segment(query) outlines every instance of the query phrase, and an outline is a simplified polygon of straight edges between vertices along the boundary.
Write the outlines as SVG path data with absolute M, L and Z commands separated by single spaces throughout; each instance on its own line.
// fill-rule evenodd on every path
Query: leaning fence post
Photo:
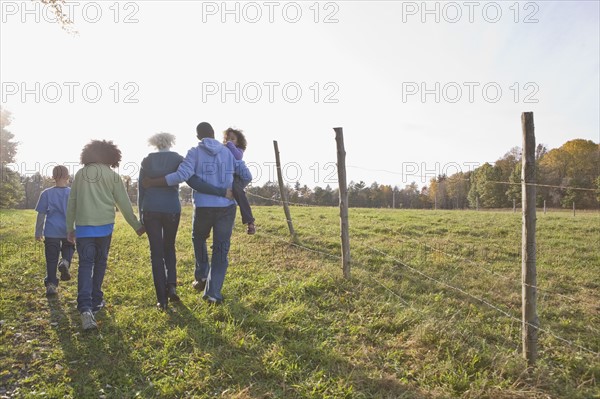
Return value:
M 282 176 L 280 159 L 277 141 L 273 141 L 276 160 L 276 167 L 277 171 L 280 194 L 282 201 L 288 227 L 293 240 L 296 238 L 296 235 L 293 227 L 292 220 L 288 204 L 287 193 L 284 185 Z
M 343 133 L 343 129 L 340 127 L 334 128 L 337 147 L 337 164 L 339 187 L 340 224 L 341 228 L 342 260 L 343 274 L 346 279 L 350 279 L 350 247 L 349 234 L 348 211 L 348 188 L 346 180 L 345 158 L 346 154 L 344 146 Z
M 537 346 L 539 322 L 537 314 L 536 291 L 537 284 L 536 275 L 536 197 L 535 144 L 534 121 L 532 112 L 524 112 L 522 116 L 523 144 L 522 169 L 522 205 L 523 209 L 522 220 L 522 334 L 523 354 L 529 366 L 534 366 L 537 356 Z

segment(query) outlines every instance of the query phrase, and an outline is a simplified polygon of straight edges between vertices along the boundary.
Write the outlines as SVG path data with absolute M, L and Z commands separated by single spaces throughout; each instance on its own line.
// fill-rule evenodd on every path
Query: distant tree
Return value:
M 494 208 L 505 207 L 509 204 L 505 192 L 507 187 L 501 183 L 501 178 L 502 170 L 488 163 L 486 163 L 474 170 L 471 176 L 471 186 L 468 197 L 471 208 L 475 208 L 479 198 L 479 206 L 485 208 Z
M 14 135 L 6 129 L 10 124 L 12 119 L 10 112 L 0 107 L 0 198 L 0 208 L 11 208 L 20 204 L 24 196 L 23 187 L 22 187 L 19 174 L 8 167 L 9 164 L 14 162 L 17 151 L 17 147 L 18 143 L 14 141 Z
M 279 205 L 280 197 L 280 192 L 279 188 L 278 183 L 269 181 L 262 186 L 253 186 L 246 189 L 248 196 L 249 202 L 253 205 Z
M 430 204 L 438 209 L 447 209 L 451 208 L 451 206 L 448 194 L 447 181 L 447 175 L 440 175 L 430 180 L 430 185 L 428 191 L 428 197 Z
M 517 163 L 514 167 L 510 175 L 508 180 L 511 184 L 507 187 L 506 195 L 510 202 L 514 200 L 520 203 L 522 196 L 521 177 L 522 163 Z
M 318 186 L 314 188 L 313 194 L 314 200 L 316 205 L 323 206 L 334 206 L 338 204 L 338 197 L 337 190 L 334 194 L 334 192 L 328 184 L 324 189 Z
M 0 139 L 0 161 L 3 165 L 9 163 L 13 163 L 15 160 L 15 155 L 16 157 L 18 143 L 13 140 L 14 136 L 11 132 L 6 129 L 12 122 L 12 115 L 9 111 L 5 109 L 0 107 L 0 126 L 1 130 Z
M 423 208 L 420 199 L 420 194 L 418 186 L 415 181 L 410 184 L 405 186 L 405 188 L 400 190 L 398 194 L 397 201 L 397 207 L 401 208 L 416 209 Z
M 54 186 L 54 181 L 52 178 L 43 176 L 37 171 L 33 176 L 27 176 L 21 179 L 24 191 L 24 195 L 23 199 L 19 205 L 19 208 L 28 209 L 34 209 L 36 205 L 42 191 L 46 189 Z
M 468 194 L 470 187 L 470 178 L 471 172 L 459 172 L 451 176 L 446 179 L 448 198 L 451 204 L 450 208 L 463 209 L 468 207 Z
M 536 150 L 536 160 L 539 161 L 548 151 L 548 149 L 546 145 L 541 143 L 537 145 Z
M 578 190 L 569 187 L 593 189 L 595 185 L 595 181 L 599 173 L 600 156 L 599 145 L 590 140 L 577 139 L 566 142 L 559 148 L 550 150 L 539 160 L 540 177 L 539 181 L 543 184 L 557 186 L 553 188 L 541 188 L 544 195 L 549 201 L 551 206 L 557 206 L 570 207 L 574 201 L 579 208 L 592 208 L 596 206 L 596 200 L 592 191 Z

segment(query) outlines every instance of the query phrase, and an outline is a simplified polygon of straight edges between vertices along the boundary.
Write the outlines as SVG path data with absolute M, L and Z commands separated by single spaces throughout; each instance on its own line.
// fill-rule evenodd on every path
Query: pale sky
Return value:
M 428 2 L 386 1 L 211 2 L 189 1 L 73 2 L 67 11 L 79 35 L 70 35 L 53 22 L 51 13 L 29 1 L 1 1 L 0 56 L 1 105 L 13 113 L 13 123 L 8 127 L 20 143 L 15 167 L 20 173 L 49 172 L 55 163 L 77 164 L 82 147 L 92 139 L 111 139 L 123 150 L 122 174 L 137 175 L 138 165 L 152 149 L 145 144 L 148 137 L 161 130 L 177 135 L 175 150 L 183 154 L 195 144 L 195 125 L 208 120 L 218 133 L 232 125 L 245 131 L 249 145 L 244 158 L 255 174 L 255 185 L 273 178 L 273 139 L 278 141 L 287 184 L 297 180 L 311 187 L 337 184 L 334 127 L 343 126 L 347 156 L 347 180 L 384 183 L 403 187 L 413 181 L 424 184 L 437 173 L 463 171 L 485 162 L 493 162 L 521 142 L 520 113 L 534 111 L 537 141 L 553 149 L 576 137 L 600 142 L 600 10 L 598 1 L 478 2 Z M 401 174 L 425 175 L 426 179 Z

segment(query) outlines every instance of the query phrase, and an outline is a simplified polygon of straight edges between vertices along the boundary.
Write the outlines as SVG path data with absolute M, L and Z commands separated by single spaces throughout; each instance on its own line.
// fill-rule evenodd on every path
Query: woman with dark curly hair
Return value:
M 77 307 L 81 314 L 83 330 L 97 329 L 95 314 L 105 306 L 101 289 L 106 268 L 115 219 L 115 204 L 128 223 L 140 237 L 146 231 L 134 213 L 124 184 L 120 176 L 112 168 L 117 168 L 121 160 L 121 152 L 112 141 L 93 140 L 82 149 L 80 160 L 84 167 L 77 172 L 73 181 L 67 207 L 67 237 L 70 242 L 75 242 L 79 258 Z

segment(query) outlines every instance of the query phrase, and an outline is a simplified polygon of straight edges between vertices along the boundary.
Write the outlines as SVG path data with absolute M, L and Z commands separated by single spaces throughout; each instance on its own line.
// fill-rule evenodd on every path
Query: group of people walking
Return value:
M 180 301 L 177 291 L 177 273 L 175 244 L 181 213 L 178 185 L 185 181 L 193 190 L 194 205 L 192 239 L 195 257 L 194 288 L 203 293 L 203 297 L 209 304 L 220 304 L 223 300 L 222 289 L 228 266 L 228 256 L 237 203 L 249 235 L 256 231 L 250 205 L 243 189 L 253 178 L 242 158 L 247 143 L 242 131 L 230 128 L 224 132 L 223 142 L 216 140 L 214 130 L 208 122 L 202 122 L 195 128 L 199 144 L 190 149 L 185 157 L 171 150 L 176 137 L 168 133 L 158 133 L 148 140 L 157 150 L 142 160 L 138 183 L 138 204 L 140 219 L 136 217 L 121 177 L 113 170 L 121 162 L 121 151 L 111 141 L 93 140 L 82 149 L 80 162 L 85 166 L 76 173 L 70 188 L 68 168 L 59 165 L 52 170 L 55 186 L 42 192 L 36 208 L 38 215 L 35 236 L 37 240 L 44 240 L 47 272 L 45 283 L 47 295 L 56 295 L 58 284 L 57 271 L 63 281 L 70 279 L 70 264 L 76 248 L 79 258 L 77 307 L 80 313 L 84 330 L 97 328 L 95 316 L 105 305 L 102 287 L 115 220 L 115 205 L 139 236 L 146 233 L 149 241 L 152 270 L 158 310 L 166 310 L 169 302 Z M 207 241 L 212 231 L 212 253 L 209 261 Z

